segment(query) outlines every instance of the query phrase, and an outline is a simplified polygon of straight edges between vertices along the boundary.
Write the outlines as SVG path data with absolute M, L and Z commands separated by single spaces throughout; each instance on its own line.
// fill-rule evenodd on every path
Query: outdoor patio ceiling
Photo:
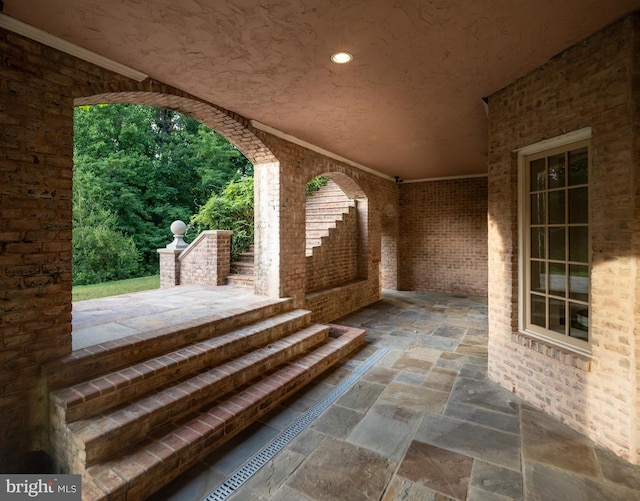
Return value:
M 481 174 L 487 171 L 487 117 L 481 100 L 603 26 L 640 7 L 640 0 L 316 0 L 5 0 L 3 13 L 194 95 L 391 177 L 407 180 Z M 329 57 L 340 50 L 354 55 L 349 64 L 334 64 Z

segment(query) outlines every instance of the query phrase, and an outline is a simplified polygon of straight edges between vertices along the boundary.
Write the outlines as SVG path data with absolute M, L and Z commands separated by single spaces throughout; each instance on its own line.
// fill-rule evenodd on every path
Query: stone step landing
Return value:
M 108 346 L 125 358 L 108 366 L 115 356 L 94 347 L 95 359 L 91 364 L 83 357 L 69 357 L 46 367 L 49 387 L 50 443 L 59 471 L 83 474 L 83 500 L 142 500 L 210 453 L 363 343 L 366 332 L 360 329 L 311 324 L 311 312 L 292 308 L 291 301 L 274 301 L 239 315 L 228 315 L 228 324 L 218 318 L 198 327 L 207 334 L 193 334 L 194 327 L 150 336 L 146 343 L 141 340 Z M 154 345 L 165 347 L 160 352 Z
M 253 287 L 255 282 L 254 265 L 254 251 L 253 244 L 247 252 L 241 253 L 237 256 L 237 260 L 231 263 L 231 269 L 232 273 L 225 278 L 228 285 L 239 286 L 248 286 Z

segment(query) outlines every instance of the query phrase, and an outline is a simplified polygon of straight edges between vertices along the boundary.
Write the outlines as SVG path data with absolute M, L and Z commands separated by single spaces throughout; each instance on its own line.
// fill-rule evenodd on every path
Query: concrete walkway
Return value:
M 341 320 L 342 324 L 367 327 L 369 345 L 358 354 L 290 400 L 157 493 L 150 500 L 201 500 L 358 366 L 383 347 L 390 350 L 343 395 L 229 498 L 235 500 L 380 500 L 441 501 L 448 500 L 491 501 L 509 500 L 573 501 L 640 500 L 640 468 L 632 466 L 519 399 L 486 378 L 487 352 L 487 311 L 485 298 L 459 298 L 421 293 L 385 292 L 382 300 Z

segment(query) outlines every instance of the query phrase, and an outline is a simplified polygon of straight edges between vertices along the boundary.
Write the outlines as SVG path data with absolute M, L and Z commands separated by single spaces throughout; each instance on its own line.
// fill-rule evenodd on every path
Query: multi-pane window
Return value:
M 590 247 L 589 228 L 589 141 L 575 143 L 525 157 L 526 202 L 524 233 L 524 312 L 525 330 L 545 335 L 570 344 L 580 345 L 589 340 Z

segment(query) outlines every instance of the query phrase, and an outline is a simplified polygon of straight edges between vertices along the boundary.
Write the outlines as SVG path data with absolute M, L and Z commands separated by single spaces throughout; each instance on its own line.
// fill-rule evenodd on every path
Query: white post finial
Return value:
M 174 238 L 173 242 L 166 246 L 167 249 L 183 249 L 189 246 L 184 242 L 183 238 L 185 234 L 187 225 L 183 221 L 177 220 L 171 224 L 170 229 L 172 231 Z

